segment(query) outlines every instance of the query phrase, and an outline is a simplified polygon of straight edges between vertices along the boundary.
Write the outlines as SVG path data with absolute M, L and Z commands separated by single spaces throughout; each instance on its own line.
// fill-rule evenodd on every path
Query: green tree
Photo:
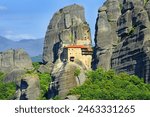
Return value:
M 3 82 L 5 74 L 0 72 L 0 100 L 9 100 L 14 98 L 16 90 L 16 84 L 12 82 L 6 83 Z
M 49 87 L 51 81 L 51 77 L 49 73 L 38 73 L 38 74 L 40 81 L 40 93 L 41 91 L 40 99 L 46 99 L 47 98 L 46 94 L 48 93 Z
M 70 90 L 70 94 L 80 95 L 80 99 L 83 100 L 81 99 L 106 100 L 138 100 L 138 99 L 142 100 L 150 99 L 150 84 L 145 84 L 143 79 L 141 79 L 134 75 L 129 75 L 125 73 L 116 74 L 113 70 L 105 71 L 103 69 L 99 68 L 98 70 L 92 71 L 87 72 L 87 79 L 83 85 Z

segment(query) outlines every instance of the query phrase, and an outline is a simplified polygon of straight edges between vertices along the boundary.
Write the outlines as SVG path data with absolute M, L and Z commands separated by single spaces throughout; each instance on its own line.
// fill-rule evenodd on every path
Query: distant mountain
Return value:
M 42 53 L 43 46 L 44 40 L 45 39 L 26 39 L 18 41 L 13 41 L 1 36 L 0 37 L 0 51 L 4 51 L 11 48 L 15 49 L 19 48 L 23 48 L 31 57 L 41 55 Z
M 42 62 L 42 55 L 37 56 L 31 57 L 33 63 L 34 62 Z

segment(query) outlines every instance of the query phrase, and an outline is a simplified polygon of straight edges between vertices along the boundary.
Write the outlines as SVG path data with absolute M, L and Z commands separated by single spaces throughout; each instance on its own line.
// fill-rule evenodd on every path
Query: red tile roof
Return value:
M 89 48 L 89 47 L 82 45 L 68 45 L 70 46 L 65 46 L 65 48 Z

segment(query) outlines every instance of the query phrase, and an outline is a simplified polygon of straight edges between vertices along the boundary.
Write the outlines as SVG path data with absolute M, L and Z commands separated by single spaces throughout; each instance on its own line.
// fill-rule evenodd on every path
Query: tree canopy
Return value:
M 71 94 L 80 95 L 80 99 L 83 100 L 146 100 L 150 99 L 150 84 L 145 84 L 143 79 L 141 79 L 134 75 L 129 75 L 125 73 L 116 74 L 113 70 L 105 71 L 103 69 L 99 68 L 98 70 L 92 71 L 87 72 L 87 79 L 85 83 L 81 86 L 75 88 L 71 90 L 69 94 Z
M 0 100 L 8 100 L 13 99 L 16 91 L 16 87 L 15 83 L 12 82 L 6 83 L 3 82 L 4 76 L 5 76 L 3 72 L 2 74 L 0 71 Z

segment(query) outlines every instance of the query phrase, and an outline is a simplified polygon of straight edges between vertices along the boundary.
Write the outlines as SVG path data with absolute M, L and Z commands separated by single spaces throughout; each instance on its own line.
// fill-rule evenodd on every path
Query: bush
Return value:
M 76 69 L 74 72 L 74 76 L 78 77 L 79 76 L 81 72 L 80 69 Z
M 144 0 L 144 4 L 146 5 L 149 0 Z
M 16 87 L 15 83 L 12 82 L 8 83 L 4 83 L 3 80 L 5 75 L 3 75 L 5 74 L 0 72 L 0 100 L 8 100 L 13 99 L 16 91 Z
M 47 96 L 46 95 L 49 89 L 49 86 L 51 81 L 51 77 L 49 73 L 38 73 L 39 78 L 40 82 L 40 88 L 41 94 L 40 99 L 46 99 Z
M 33 62 L 32 64 L 35 70 L 38 70 L 40 66 L 40 63 L 38 62 Z
M 91 100 L 146 100 L 150 99 L 150 84 L 145 84 L 143 79 L 138 78 L 138 77 L 133 75 L 129 75 L 125 73 L 116 74 L 113 70 L 105 71 L 102 69 L 98 69 L 95 71 L 91 71 L 87 72 L 87 79 L 85 83 L 81 86 L 75 88 L 71 90 L 70 91 L 69 95 L 80 95 L 80 99 L 83 100 L 89 99 L 89 100 L 93 99 Z

